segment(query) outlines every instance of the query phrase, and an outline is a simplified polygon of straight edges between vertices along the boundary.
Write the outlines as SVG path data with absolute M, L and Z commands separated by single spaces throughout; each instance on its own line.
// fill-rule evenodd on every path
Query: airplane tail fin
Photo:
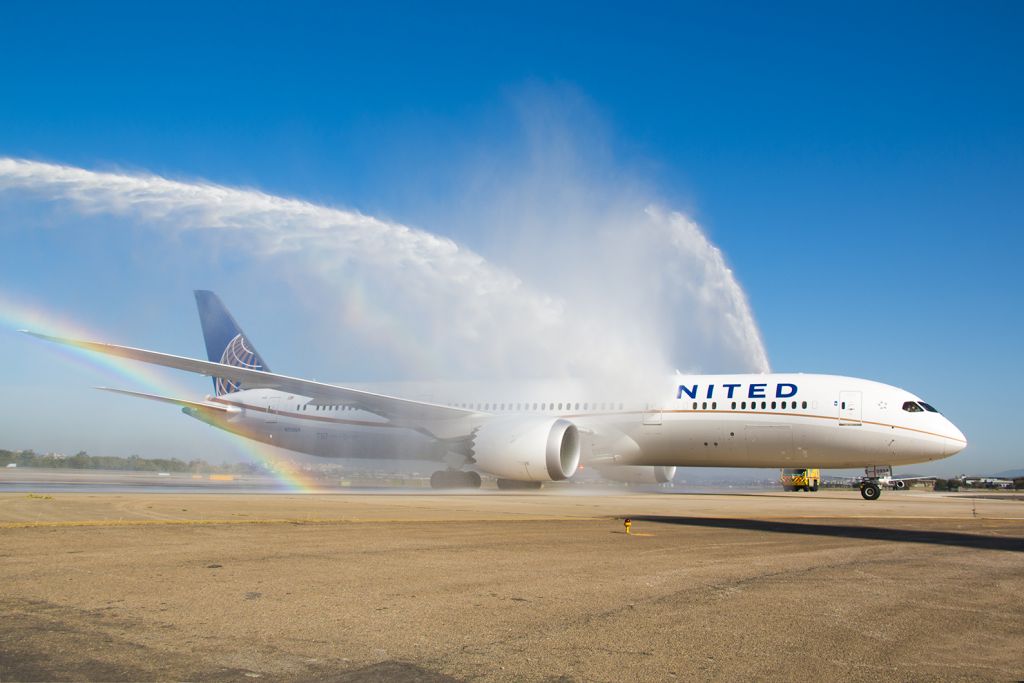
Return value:
M 195 290 L 195 296 L 209 361 L 240 367 L 270 372 L 269 368 L 216 294 L 206 290 Z M 240 391 L 240 383 L 220 378 L 212 378 L 216 396 Z

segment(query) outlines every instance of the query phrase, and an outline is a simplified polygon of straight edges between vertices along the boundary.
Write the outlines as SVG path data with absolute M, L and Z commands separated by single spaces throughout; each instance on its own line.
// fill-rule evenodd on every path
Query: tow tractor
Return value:
M 859 487 L 862 497 L 867 500 L 876 500 L 880 497 L 881 491 L 881 479 L 891 479 L 892 475 L 892 467 L 887 465 L 885 466 L 869 466 L 865 468 L 865 475 L 862 479 Z

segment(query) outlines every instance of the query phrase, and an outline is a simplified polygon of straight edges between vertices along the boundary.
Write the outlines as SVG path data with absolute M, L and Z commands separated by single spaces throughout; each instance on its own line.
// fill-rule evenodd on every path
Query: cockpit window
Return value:
M 902 409 L 905 411 L 913 413 L 914 412 L 923 412 L 923 408 L 914 401 L 908 401 L 903 404 Z
M 929 404 L 922 401 L 918 402 L 920 406 L 924 408 L 928 412 L 938 413 L 939 411 L 935 408 Z

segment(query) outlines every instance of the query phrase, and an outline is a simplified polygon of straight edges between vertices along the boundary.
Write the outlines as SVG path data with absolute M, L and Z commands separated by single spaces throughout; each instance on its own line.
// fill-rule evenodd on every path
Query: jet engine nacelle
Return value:
M 499 478 L 523 481 L 552 481 L 565 480 L 574 474 L 578 467 L 580 458 L 580 437 L 576 426 L 568 420 L 551 418 L 510 418 L 493 420 L 480 427 L 475 434 L 473 449 L 473 457 L 478 468 Z
M 642 466 L 613 465 L 597 468 L 602 477 L 619 482 L 643 484 L 656 484 L 669 483 L 673 480 L 677 468 L 673 466 Z

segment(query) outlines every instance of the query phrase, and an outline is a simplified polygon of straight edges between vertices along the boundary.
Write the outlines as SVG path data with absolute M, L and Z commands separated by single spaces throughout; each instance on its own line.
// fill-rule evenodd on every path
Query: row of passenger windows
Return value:
M 595 411 L 616 410 L 616 403 L 574 403 L 570 402 L 550 403 L 542 402 L 540 403 L 448 403 L 450 407 L 472 410 L 495 411 L 540 411 L 569 410 L 590 412 Z M 348 405 L 323 405 L 311 404 L 297 405 L 297 411 L 308 411 L 311 407 L 317 412 L 355 411 L 356 407 Z M 799 409 L 797 401 L 784 401 L 780 404 L 776 401 L 761 401 L 759 409 Z M 693 402 L 693 410 L 717 410 L 717 402 L 705 402 Z M 748 403 L 744 401 L 738 403 L 734 401 L 730 404 L 732 410 L 748 410 Z M 911 402 L 906 402 L 902 408 L 911 412 L 917 412 L 923 409 Z M 749 404 L 749 409 L 753 410 L 758 409 L 758 402 L 752 400 Z M 807 409 L 808 403 L 804 400 L 799 408 Z M 618 410 L 623 410 L 625 405 L 619 402 Z M 936 411 L 928 406 L 932 413 Z
M 453 408 L 460 408 L 470 411 L 583 411 L 587 412 L 598 411 L 615 411 L 615 403 L 574 403 L 566 401 L 558 403 L 448 403 Z M 799 406 L 795 400 L 777 402 L 764 400 L 760 403 L 762 412 L 769 409 L 786 411 L 807 410 L 807 400 L 801 401 Z M 317 412 L 355 411 L 354 405 L 319 405 L 314 403 L 296 404 L 295 411 L 308 411 L 310 407 Z M 922 400 L 917 401 L 909 400 L 903 403 L 903 410 L 908 413 L 939 412 Z M 708 411 L 709 404 L 713 411 L 718 411 L 718 400 L 710 401 L 693 401 L 693 410 Z M 732 400 L 731 410 L 747 411 L 745 400 L 737 402 Z M 749 410 L 758 411 L 758 401 L 752 399 Z M 618 410 L 624 410 L 623 403 L 618 403 Z
M 357 409 L 353 406 L 345 405 L 336 405 L 300 404 L 296 406 L 298 411 L 307 411 L 312 406 L 315 411 L 320 412 L 349 411 L 353 411 Z
M 496 411 L 557 411 L 567 410 L 591 412 L 595 411 L 616 410 L 616 404 L 612 403 L 567 402 L 513 403 L 447 403 L 449 407 L 471 410 Z M 618 410 L 624 410 L 624 404 L 618 403 Z
M 760 409 L 765 410 L 769 408 L 773 410 L 781 408 L 783 410 L 807 409 L 808 405 L 807 401 L 802 401 L 799 407 L 797 401 L 782 401 L 780 405 L 778 401 L 762 401 L 760 404 Z M 710 405 L 710 410 L 717 410 L 717 402 L 692 402 L 693 410 L 708 410 Z M 738 402 L 733 401 L 731 404 L 731 410 L 744 410 L 748 409 L 748 405 L 746 401 Z M 752 400 L 749 405 L 749 409 L 754 410 L 758 409 L 758 402 Z
M 449 403 L 448 406 L 470 410 L 497 411 L 513 410 L 518 411 L 541 411 L 558 410 L 593 411 L 616 410 L 614 403 L 581 403 L 577 402 L 543 403 Z M 297 411 L 307 411 L 312 407 L 316 411 L 353 411 L 357 409 L 353 406 L 343 405 L 336 405 L 298 404 Z M 624 410 L 624 404 L 620 403 L 617 410 Z
M 529 411 L 570 410 L 591 412 L 595 411 L 616 410 L 614 403 L 575 403 L 569 402 L 543 403 L 448 403 L 450 407 L 472 410 L 495 411 Z M 761 410 L 772 409 L 793 410 L 809 408 L 807 401 L 801 401 L 798 407 L 798 401 L 762 402 L 750 401 L 749 409 L 756 410 L 759 405 Z M 299 404 L 296 411 L 307 411 L 311 406 L 318 412 L 356 411 L 356 407 L 348 405 L 337 405 Z M 908 412 L 940 412 L 932 406 L 924 402 L 906 401 L 901 408 Z M 717 401 L 709 402 L 693 402 L 692 410 L 717 410 Z M 732 401 L 731 410 L 744 410 L 748 409 L 748 401 L 738 402 Z M 624 410 L 624 404 L 618 403 L 618 410 Z

